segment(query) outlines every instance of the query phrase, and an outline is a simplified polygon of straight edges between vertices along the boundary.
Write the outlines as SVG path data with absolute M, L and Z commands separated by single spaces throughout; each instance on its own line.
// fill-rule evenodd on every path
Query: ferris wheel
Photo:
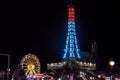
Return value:
M 26 76 L 30 76 L 31 77 L 35 75 L 40 73 L 40 62 L 38 58 L 38 57 L 33 54 L 29 54 L 25 55 L 21 60 L 21 63 L 20 63 L 22 67 L 22 68 L 25 72 Z

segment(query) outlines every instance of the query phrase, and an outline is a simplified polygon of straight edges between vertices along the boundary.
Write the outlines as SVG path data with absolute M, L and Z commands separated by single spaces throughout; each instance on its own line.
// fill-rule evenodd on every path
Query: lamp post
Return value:
M 9 80 L 10 67 L 10 55 L 8 54 L 0 54 L 0 56 L 7 56 L 8 57 L 8 61 L 7 72 L 8 72 L 7 75 L 7 80 Z
M 113 66 L 114 68 L 115 62 L 116 61 L 111 60 L 109 63 L 109 64 L 112 70 Z
M 110 64 L 112 74 L 111 75 L 111 80 L 112 80 L 113 76 L 112 78 L 113 74 L 112 76 L 113 72 L 113 68 L 115 65 L 115 61 L 111 60 L 109 62 L 109 66 Z

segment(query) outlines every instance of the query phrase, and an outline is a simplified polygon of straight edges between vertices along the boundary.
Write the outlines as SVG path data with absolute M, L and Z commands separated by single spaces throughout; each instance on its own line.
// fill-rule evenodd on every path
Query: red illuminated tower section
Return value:
M 81 59 L 80 52 L 79 54 L 80 49 L 78 49 L 77 39 L 76 35 L 75 24 L 75 9 L 73 4 L 69 4 L 71 5 L 68 5 L 68 30 L 66 42 L 66 46 L 65 46 L 63 59 L 72 59 L 70 58 L 74 59 L 73 58 Z
M 75 10 L 73 5 L 71 4 L 72 5 L 68 5 L 68 22 L 75 22 Z

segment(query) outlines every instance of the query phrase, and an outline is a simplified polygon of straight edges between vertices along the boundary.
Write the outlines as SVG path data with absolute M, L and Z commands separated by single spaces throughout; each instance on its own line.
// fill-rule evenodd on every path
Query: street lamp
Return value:
M 109 66 L 110 64 L 112 74 L 111 75 L 111 80 L 113 80 L 113 68 L 115 65 L 115 61 L 111 60 L 109 62 Z
M 109 63 L 109 64 L 112 69 L 115 64 L 115 61 L 111 60 Z

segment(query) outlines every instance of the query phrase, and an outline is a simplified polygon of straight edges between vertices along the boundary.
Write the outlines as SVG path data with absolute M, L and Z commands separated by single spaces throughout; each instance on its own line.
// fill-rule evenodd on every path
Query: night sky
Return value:
M 42 71 L 46 70 L 46 64 L 48 63 L 61 61 L 63 53 L 63 49 L 65 48 L 65 44 L 67 33 L 67 7 L 66 7 L 70 2 L 70 0 L 41 0 L 37 1 L 33 0 L 25 1 L 19 0 L 21 1 L 10 1 L 12 0 L 3 2 L 2 11 L 1 9 L 1 14 L 0 35 L 0 53 L 5 54 L 10 54 L 11 56 L 11 69 L 17 68 L 17 66 L 20 62 L 21 58 L 26 54 L 28 53 L 32 53 L 38 56 L 40 60 L 42 68 Z M 120 61 L 119 40 L 119 30 L 118 28 L 120 25 L 118 24 L 119 20 L 117 20 L 118 15 L 115 12 L 116 7 L 112 8 L 112 2 L 104 0 L 73 0 L 73 2 L 76 8 L 76 28 L 77 38 L 81 51 L 86 51 L 90 52 L 91 46 L 91 42 L 92 42 L 96 41 L 98 46 L 98 54 L 101 62 L 100 68 L 102 69 L 106 66 L 108 66 L 108 61 L 112 58 L 116 61 L 118 66 L 119 66 Z M 6 57 L 0 57 L 0 68 L 4 70 L 7 64 Z

